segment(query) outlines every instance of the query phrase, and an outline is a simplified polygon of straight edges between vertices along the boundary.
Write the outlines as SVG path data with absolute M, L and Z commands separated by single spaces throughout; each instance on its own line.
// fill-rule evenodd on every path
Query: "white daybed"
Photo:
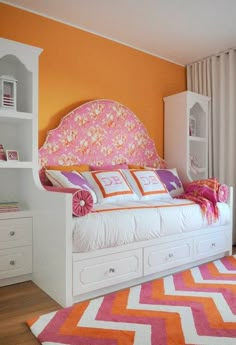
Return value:
M 33 281 L 62 306 L 69 306 L 78 301 L 101 295 L 119 289 L 133 285 L 227 255 L 231 254 L 232 244 L 232 190 L 227 203 L 219 204 L 220 216 L 217 222 L 209 225 L 201 213 L 200 206 L 188 200 L 174 199 L 155 201 L 138 201 L 128 202 L 124 205 L 116 204 L 106 204 L 107 212 L 99 212 L 101 205 L 94 205 L 93 211 L 82 217 L 72 217 L 72 195 L 67 193 L 55 193 L 37 189 L 32 185 L 32 203 L 37 211 L 34 215 L 33 256 Z M 84 104 L 63 118 L 59 126 L 50 132 L 45 143 L 39 151 L 40 165 L 62 165 L 86 164 L 98 166 L 123 162 L 156 167 L 161 163 L 153 143 L 142 124 L 130 110 L 116 102 L 105 100 L 98 100 Z

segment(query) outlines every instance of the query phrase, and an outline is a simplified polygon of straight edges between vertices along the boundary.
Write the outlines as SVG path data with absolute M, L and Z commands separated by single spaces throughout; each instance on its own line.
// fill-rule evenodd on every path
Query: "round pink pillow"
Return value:
M 73 203 L 72 207 L 72 211 L 74 216 L 83 216 L 89 213 L 93 207 L 93 198 L 91 194 L 88 190 L 76 190 L 73 194 L 73 198 L 72 203 Z
M 218 201 L 221 202 L 227 202 L 229 195 L 229 190 L 228 186 L 224 184 L 220 184 L 220 185 L 218 189 Z

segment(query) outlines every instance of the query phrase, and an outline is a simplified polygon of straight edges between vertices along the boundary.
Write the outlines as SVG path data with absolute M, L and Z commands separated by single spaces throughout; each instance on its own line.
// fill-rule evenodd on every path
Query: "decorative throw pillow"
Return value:
M 104 170 L 108 171 L 106 170 L 111 170 L 126 169 L 128 168 L 128 165 L 125 163 L 121 163 L 123 164 L 109 165 L 98 167 L 94 166 L 90 166 L 90 170 L 93 171 Z
M 229 197 L 229 187 L 225 184 L 220 184 L 219 186 L 217 196 L 218 194 L 218 202 L 227 202 L 227 201 Z
M 79 172 L 90 171 L 90 169 L 89 165 L 85 164 L 81 164 L 83 165 L 72 165 L 64 166 L 60 165 L 54 166 L 46 166 L 45 170 L 54 170 L 70 172 L 73 171 Z
M 39 177 L 42 185 L 45 186 L 52 186 L 52 183 L 51 182 L 46 175 L 46 172 L 44 168 L 40 169 L 39 173 Z
M 118 170 L 114 170 L 110 171 L 100 171 L 86 172 L 82 173 L 83 175 L 92 186 L 96 193 L 97 194 L 98 202 L 102 203 L 115 202 L 120 202 L 130 200 L 138 200 L 138 196 L 134 193 L 122 172 Z
M 145 200 L 150 200 L 154 199 L 156 200 L 165 199 L 171 198 L 165 186 L 161 181 L 154 170 L 136 169 L 138 170 L 122 170 L 131 186 L 140 199 Z
M 143 166 L 132 164 L 128 164 L 128 169 L 137 169 L 135 170 L 145 169 L 145 167 Z
M 97 201 L 96 193 L 94 191 L 92 187 L 84 177 L 79 173 L 74 171 L 75 172 L 69 172 L 54 170 L 46 170 L 46 175 L 53 185 L 54 186 L 58 187 L 73 188 L 84 190 L 88 190 L 91 194 L 93 198 L 94 203 L 98 202 Z
M 181 181 L 175 168 L 171 169 L 157 169 L 156 172 L 158 175 L 163 184 L 164 184 L 172 197 L 174 197 L 184 193 L 184 189 Z

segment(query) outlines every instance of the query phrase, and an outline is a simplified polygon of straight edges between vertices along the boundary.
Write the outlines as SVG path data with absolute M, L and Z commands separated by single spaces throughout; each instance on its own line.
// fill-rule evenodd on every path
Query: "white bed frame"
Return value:
M 198 265 L 232 253 L 232 221 L 227 225 L 204 228 L 190 232 L 122 246 L 122 247 L 103 249 L 87 253 L 72 253 L 72 194 L 55 193 L 37 189 L 32 184 L 31 189 L 32 203 L 37 211 L 34 215 L 33 248 L 33 281 L 63 307 L 69 306 L 76 302 L 101 295 L 117 290 Z M 232 198 L 233 192 L 231 186 L 229 204 L 232 218 Z
M 69 306 L 76 302 L 140 283 L 203 263 L 232 253 L 232 226 L 233 192 L 231 187 L 229 201 L 231 220 L 229 224 L 222 226 L 212 226 L 186 233 L 178 234 L 152 240 L 125 245 L 121 247 L 103 249 L 86 253 L 72 253 L 72 194 L 58 193 L 46 191 L 41 185 L 37 170 L 35 170 L 34 182 L 25 181 L 27 196 L 26 200 L 30 200 L 31 209 L 35 210 L 33 217 L 33 281 L 56 301 L 64 307 Z M 101 100 L 90 102 L 77 108 L 65 117 L 57 129 L 50 131 L 52 140 L 42 147 L 41 158 L 48 158 L 42 154 L 47 150 L 48 143 L 54 144 L 55 131 L 63 131 L 68 123 L 71 131 L 70 116 L 88 116 L 95 107 L 99 108 L 109 106 L 109 115 L 117 107 L 117 121 L 121 121 L 120 115 L 123 110 L 130 122 L 134 121 L 137 131 L 146 138 L 148 152 L 152 151 L 153 167 L 156 164 L 158 157 L 154 148 L 154 144 L 147 134 L 146 130 L 135 115 L 127 108 L 113 101 Z M 49 166 L 59 162 L 55 152 L 48 154 Z M 136 147 L 136 157 L 145 151 L 142 146 L 139 152 Z M 126 162 L 133 163 L 127 156 Z M 107 160 L 104 165 L 109 164 L 111 160 Z M 124 133 L 124 126 L 119 130 Z M 84 155 L 80 160 L 83 164 Z M 131 139 L 136 136 L 131 134 Z M 77 136 L 81 141 L 81 135 Z M 147 160 L 145 165 L 150 164 Z M 75 147 L 80 144 L 76 142 Z M 113 138 L 112 133 L 109 138 Z
M 16 71 L 21 78 L 27 80 L 22 85 L 32 86 L 32 90 L 27 97 L 27 88 L 23 93 L 28 105 L 32 105 L 32 110 L 28 112 L 1 111 L 8 133 L 3 133 L 7 144 L 14 144 L 12 148 L 19 147 L 24 154 L 26 161 L 6 164 L 7 170 L 2 163 L 4 180 L 1 184 L 3 195 L 7 201 L 9 196 L 14 195 L 30 212 L 21 212 L 21 220 L 26 213 L 31 225 L 31 213 L 33 217 L 33 267 L 32 280 L 50 296 L 64 307 L 69 306 L 78 301 L 97 296 L 158 277 L 214 259 L 231 253 L 232 243 L 232 222 L 225 226 L 219 226 L 153 240 L 126 245 L 121 247 L 105 249 L 87 253 L 72 253 L 72 194 L 48 192 L 42 187 L 38 172 L 37 135 L 38 131 L 37 124 L 37 103 L 38 59 L 39 49 L 25 46 L 19 43 L 1 39 L 3 57 L 7 54 L 14 55 L 21 63 L 11 63 L 14 59 L 2 61 L 2 68 Z M 137 130 L 149 144 L 146 151 L 153 157 L 153 167 L 157 166 L 154 144 L 148 137 L 146 131 L 136 116 L 125 107 L 115 102 L 111 104 L 110 114 L 116 106 L 119 121 L 125 113 L 132 122 L 133 120 Z M 7 279 L 3 284 L 20 282 L 31 278 L 30 273 L 25 276 L 19 276 Z M 94 105 L 100 107 L 101 101 L 85 105 L 86 115 L 94 110 Z M 31 267 L 31 237 L 28 243 L 27 254 L 28 261 L 27 273 Z M 17 172 L 16 179 L 8 179 L 9 170 Z M 232 188 L 229 203 L 232 217 Z M 83 121 L 83 113 L 81 108 L 77 111 Z M 138 151 L 134 142 L 135 152 L 137 159 Z M 12 131 L 17 134 L 13 141 Z M 137 163 L 138 161 L 133 162 L 128 159 L 128 163 Z M 112 163 L 108 160 L 103 165 Z M 17 257 L 22 254 L 17 250 Z M 145 166 L 150 164 L 147 159 Z M 144 152 L 143 146 L 139 151 Z M 124 133 L 124 126 L 120 132 Z M 19 238 L 22 233 L 19 229 Z M 81 135 L 77 136 L 81 141 Z M 98 115 L 96 111 L 94 118 Z M 103 102 L 102 107 L 107 102 Z

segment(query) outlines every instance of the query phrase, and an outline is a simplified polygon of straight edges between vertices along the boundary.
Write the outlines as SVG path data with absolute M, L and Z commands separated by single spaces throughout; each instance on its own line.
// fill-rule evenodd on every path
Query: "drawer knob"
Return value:
M 114 273 L 115 272 L 115 268 L 110 268 L 109 271 L 109 273 Z
M 15 265 L 15 261 L 13 260 L 11 260 L 10 263 L 10 265 L 14 266 Z
M 214 247 L 216 246 L 216 243 L 212 243 L 211 246 Z
M 174 256 L 173 253 L 169 253 L 168 257 L 171 258 Z
M 10 231 L 10 236 L 14 236 L 15 235 L 15 231 Z

